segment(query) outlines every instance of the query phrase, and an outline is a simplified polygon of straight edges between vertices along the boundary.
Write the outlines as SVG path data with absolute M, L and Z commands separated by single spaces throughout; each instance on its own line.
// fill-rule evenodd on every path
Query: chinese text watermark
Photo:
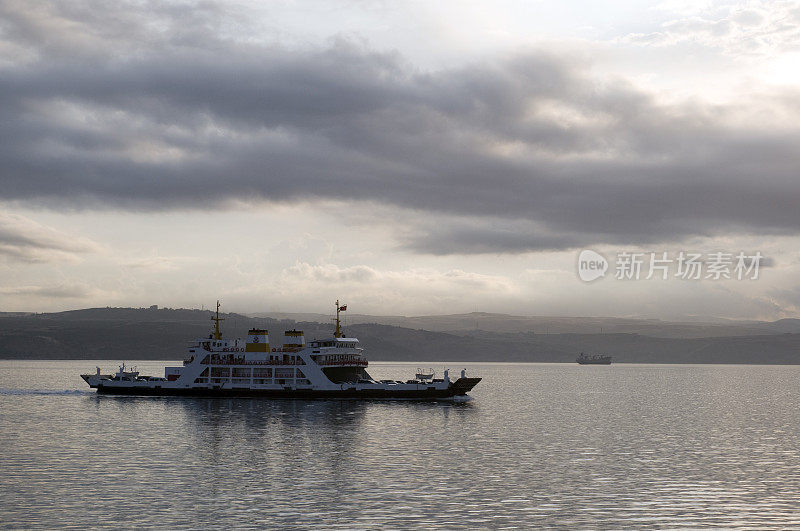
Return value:
M 613 269 L 604 256 L 592 250 L 585 249 L 578 255 L 578 278 L 587 282 L 603 278 L 609 270 L 613 270 L 615 279 L 622 280 L 658 279 L 663 280 L 674 278 L 685 280 L 758 280 L 761 264 L 765 259 L 760 251 L 748 254 L 741 250 L 737 253 L 720 251 L 707 253 L 680 251 L 676 253 L 662 252 L 635 252 L 621 251 L 616 254 Z

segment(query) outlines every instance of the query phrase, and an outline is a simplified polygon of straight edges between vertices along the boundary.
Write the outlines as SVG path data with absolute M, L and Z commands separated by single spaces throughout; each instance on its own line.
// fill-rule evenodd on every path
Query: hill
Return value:
M 609 353 L 619 362 L 674 363 L 743 363 L 788 364 L 800 363 L 800 333 L 769 333 L 768 324 L 756 322 L 737 328 L 741 334 L 710 337 L 661 337 L 629 332 L 577 333 L 541 333 L 530 331 L 496 331 L 519 328 L 528 319 L 553 319 L 554 323 L 561 318 L 509 318 L 507 324 L 499 314 L 468 314 L 461 316 L 447 316 L 435 322 L 435 326 L 456 328 L 448 332 L 374 323 L 349 324 L 347 333 L 359 337 L 371 360 L 400 361 L 440 361 L 571 362 L 580 351 Z M 192 338 L 206 337 L 210 330 L 211 311 L 171 309 L 96 308 L 46 314 L 0 314 L 0 359 L 181 359 Z M 270 330 L 272 344 L 280 344 L 284 330 L 298 328 L 305 331 L 307 339 L 331 336 L 331 326 L 320 322 L 245 316 L 231 313 L 224 315 L 223 331 L 227 337 L 243 337 L 250 327 L 264 327 Z M 490 330 L 457 328 L 468 319 L 474 319 L 477 315 L 484 317 Z M 792 329 L 795 323 L 773 324 L 776 330 Z M 645 326 L 647 321 L 637 324 L 631 320 L 617 326 Z M 665 323 L 657 322 L 658 330 L 665 331 Z M 599 319 L 603 323 L 614 321 Z
M 733 321 L 711 322 L 669 322 L 656 319 L 645 319 L 593 317 L 521 316 L 478 312 L 463 314 L 406 317 L 402 316 L 374 316 L 359 314 L 345 314 L 346 321 L 350 324 L 363 324 L 370 323 L 461 334 L 482 331 L 505 333 L 570 334 L 597 334 L 604 333 L 635 334 L 664 338 L 693 338 L 776 334 L 785 332 L 800 333 L 800 320 L 788 319 L 772 322 L 751 321 L 741 322 Z M 331 323 L 331 315 L 306 313 L 260 313 L 253 316 L 277 319 Z

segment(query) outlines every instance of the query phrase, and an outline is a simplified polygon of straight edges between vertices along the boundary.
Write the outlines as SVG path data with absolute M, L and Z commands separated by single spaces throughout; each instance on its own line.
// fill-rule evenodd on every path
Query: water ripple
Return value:
M 80 388 L 84 362 L 27 363 L 22 367 L 0 361 L 0 523 L 8 528 L 98 527 L 195 529 L 320 528 L 511 528 L 556 527 L 604 529 L 635 528 L 800 528 L 800 509 L 796 500 L 800 487 L 800 396 L 797 387 L 800 368 L 725 366 L 594 366 L 501 364 L 470 367 L 470 372 L 486 378 L 473 392 L 475 400 L 466 403 L 350 402 L 104 397 Z M 414 369 L 411 365 L 375 364 L 376 376 L 398 379 Z M 38 388 L 29 389 L 34 374 Z

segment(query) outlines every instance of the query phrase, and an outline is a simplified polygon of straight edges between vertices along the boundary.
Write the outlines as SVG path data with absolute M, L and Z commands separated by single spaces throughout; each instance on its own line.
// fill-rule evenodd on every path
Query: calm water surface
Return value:
M 77 374 L 93 371 L 95 364 L 110 372 L 115 362 L 0 362 L 0 528 L 101 527 L 234 528 L 323 526 L 348 528 L 461 527 L 673 528 L 677 527 L 800 528 L 800 366 L 730 366 L 511 364 L 468 364 L 469 374 L 483 377 L 469 404 L 106 397 L 87 390 Z M 372 363 L 371 372 L 376 378 L 409 378 L 417 364 Z M 139 362 L 141 372 L 160 374 L 164 363 Z

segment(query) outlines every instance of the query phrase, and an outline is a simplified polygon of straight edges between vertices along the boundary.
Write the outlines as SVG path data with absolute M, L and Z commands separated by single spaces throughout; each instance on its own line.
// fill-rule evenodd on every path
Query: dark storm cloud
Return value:
M 323 198 L 384 203 L 417 211 L 414 234 L 406 234 L 403 245 L 420 252 L 447 253 L 514 252 L 575 247 L 599 243 L 645 243 L 735 232 L 772 234 L 793 232 L 800 228 L 796 205 L 800 202 L 798 128 L 763 122 L 743 122 L 737 109 L 696 104 L 664 105 L 621 82 L 602 82 L 586 75 L 587 65 L 568 57 L 534 52 L 451 70 L 421 73 L 395 53 L 377 53 L 340 41 L 323 50 L 300 52 L 224 39 L 224 12 L 211 3 L 197 13 L 189 9 L 160 11 L 93 5 L 91 10 L 49 8 L 47 25 L 19 3 L 6 18 L 0 50 L 16 50 L 22 59 L 0 61 L 0 195 L 1 199 L 86 208 L 174 209 L 245 200 L 292 201 Z M 776 97 L 777 114 L 797 116 L 797 108 Z M 112 20 L 116 31 L 99 30 Z M 446 222 L 425 223 L 425 216 Z

